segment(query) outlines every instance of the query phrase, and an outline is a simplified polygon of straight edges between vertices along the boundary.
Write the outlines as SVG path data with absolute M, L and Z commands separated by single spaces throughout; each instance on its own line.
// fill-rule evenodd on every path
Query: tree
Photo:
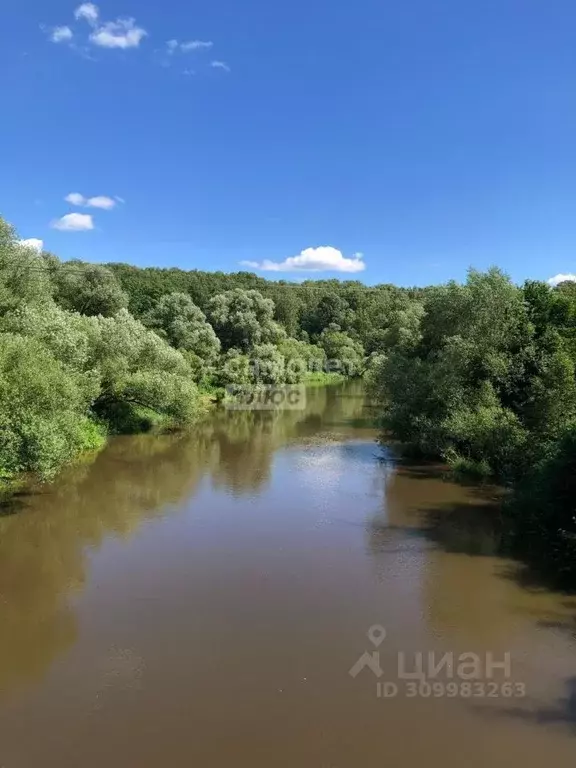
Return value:
M 58 304 L 68 310 L 91 316 L 100 315 L 107 317 L 112 316 L 122 309 L 128 307 L 128 296 L 122 289 L 118 281 L 112 272 L 104 266 L 85 263 L 78 261 L 70 261 L 62 264 L 53 271 L 53 281 L 55 288 L 54 297 Z
M 15 230 L 5 220 L 0 217 L 0 315 L 7 311 L 25 303 L 37 303 L 50 299 L 52 290 L 49 273 L 41 254 L 35 249 L 22 244 L 18 240 Z
M 208 317 L 222 344 L 224 350 L 235 348 L 245 351 L 256 345 L 269 342 L 273 343 L 279 341 L 285 334 L 280 327 L 274 320 L 274 304 L 272 300 L 264 298 L 261 293 L 255 290 L 234 289 L 217 295 L 210 300 L 208 307 Z
M 349 376 L 359 375 L 362 371 L 364 356 L 364 351 L 360 342 L 355 340 L 349 335 L 341 331 L 338 326 L 333 325 L 323 330 L 318 342 L 326 354 L 328 367 L 333 371 L 343 373 Z
M 286 383 L 292 384 L 301 382 L 307 373 L 320 372 L 325 370 L 326 364 L 326 356 L 324 351 L 321 347 L 302 341 L 292 338 L 286 338 L 279 343 L 278 348 L 284 359 L 285 379 Z
M 76 380 L 68 375 L 68 371 L 39 340 L 8 333 L 0 333 L 0 478 L 9 478 L 20 472 L 34 472 L 43 477 L 50 477 L 63 465 L 71 460 L 81 451 L 102 444 L 102 435 L 88 419 L 89 398 L 87 391 L 78 386 Z
M 304 319 L 304 325 L 305 329 L 314 340 L 322 333 L 322 331 L 332 325 L 338 325 L 339 328 L 345 331 L 351 328 L 354 320 L 354 313 L 351 309 L 347 300 L 333 290 L 320 296 L 317 304 L 313 311 L 309 313 Z
M 213 362 L 218 355 L 220 350 L 220 342 L 204 314 L 192 301 L 188 295 L 181 293 L 172 293 L 163 296 L 154 308 L 145 316 L 144 321 L 147 326 L 157 331 L 175 348 L 192 352 L 205 362 Z

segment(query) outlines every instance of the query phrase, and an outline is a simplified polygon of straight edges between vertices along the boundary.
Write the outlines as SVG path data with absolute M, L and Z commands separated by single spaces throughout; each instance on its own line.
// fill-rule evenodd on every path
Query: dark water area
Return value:
M 525 586 L 516 564 L 497 557 L 498 508 L 490 491 L 450 484 L 435 468 L 398 465 L 391 449 L 378 445 L 360 385 L 310 389 L 305 411 L 215 413 L 189 435 L 118 437 L 90 464 L 69 470 L 54 483 L 24 492 L 2 508 L 0 518 L 0 768 L 154 768 L 296 766 L 300 768 L 368 768 L 387 765 L 485 768 L 576 765 L 576 599 Z M 476 661 L 472 683 L 462 670 L 462 654 Z M 433 668 L 442 657 L 454 662 L 439 671 Z M 418 680 L 404 676 L 420 668 Z M 505 668 L 489 667 L 508 658 Z

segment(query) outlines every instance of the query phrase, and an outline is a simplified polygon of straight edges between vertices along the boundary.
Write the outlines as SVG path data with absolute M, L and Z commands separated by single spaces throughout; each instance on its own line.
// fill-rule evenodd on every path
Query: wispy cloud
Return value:
M 97 208 L 105 210 L 110 210 L 115 207 L 117 202 L 124 202 L 124 200 L 120 198 L 113 198 L 106 196 L 96 196 L 88 198 L 77 192 L 71 192 L 64 199 L 71 204 L 80 207 L 88 207 Z
M 52 221 L 50 226 L 55 229 L 66 232 L 77 231 L 86 231 L 94 229 L 94 225 L 92 215 L 88 214 L 73 213 L 69 213 L 58 219 Z
M 73 33 L 69 26 L 58 26 L 50 29 L 50 38 L 51 42 L 56 43 L 69 42 L 73 37 Z
M 347 273 L 355 273 L 363 271 L 366 267 L 361 253 L 356 253 L 349 257 L 345 257 L 341 251 L 331 246 L 322 246 L 315 248 L 311 247 L 304 250 L 297 256 L 290 257 L 281 262 L 276 262 L 265 260 L 261 262 L 249 261 L 241 261 L 241 265 L 264 271 L 285 272 L 301 271 L 306 272 L 316 272 L 329 271 Z
M 32 249 L 39 253 L 43 250 L 43 240 L 36 238 L 30 238 L 26 239 L 19 240 L 19 244 L 24 247 Z
M 558 285 L 563 282 L 576 282 L 576 274 L 570 273 L 565 273 L 567 274 L 560 273 L 548 279 L 548 284 L 554 287 Z
M 213 47 L 213 41 L 191 40 L 180 44 L 180 49 L 184 52 L 186 52 L 204 49 L 209 49 Z
M 171 39 L 166 42 L 166 49 L 169 56 L 179 52 L 184 53 L 205 49 L 209 49 L 213 47 L 213 42 L 211 41 L 194 40 L 186 41 L 179 41 L 176 39 Z
M 227 72 L 231 72 L 231 69 L 227 63 L 223 61 L 219 60 L 213 60 L 210 64 L 211 68 L 221 69 Z

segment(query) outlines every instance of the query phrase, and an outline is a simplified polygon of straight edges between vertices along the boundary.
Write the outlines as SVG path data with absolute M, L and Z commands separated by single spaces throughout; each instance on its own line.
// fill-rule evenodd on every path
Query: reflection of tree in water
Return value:
M 515 565 L 498 557 L 500 519 L 497 489 L 465 487 L 443 480 L 441 467 L 404 467 L 388 478 L 382 497 L 384 501 L 383 510 L 374 519 L 369 529 L 368 547 L 384 579 L 392 568 L 406 568 L 417 580 L 412 593 L 429 631 L 435 635 L 450 639 L 455 651 L 461 643 L 472 649 L 508 650 L 513 637 L 526 636 L 539 620 L 558 612 L 565 617 L 570 607 L 562 607 L 558 596 L 544 591 L 534 592 L 522 588 L 514 577 Z
M 97 548 L 108 535 L 128 537 L 134 534 L 142 521 L 168 512 L 170 507 L 194 495 L 202 476 L 211 476 L 214 487 L 225 489 L 235 495 L 257 493 L 268 483 L 275 450 L 306 430 L 301 426 L 311 414 L 336 413 L 339 401 L 323 389 L 311 390 L 306 410 L 268 412 L 218 411 L 185 435 L 118 437 L 91 463 L 68 470 L 55 483 L 37 488 L 15 500 L 14 513 L 0 518 L 0 691 L 36 678 L 45 672 L 53 659 L 73 644 L 76 637 L 75 617 L 66 599 L 82 587 L 85 579 L 84 554 L 86 547 Z
M 107 535 L 130 536 L 143 519 L 161 513 L 167 504 L 174 503 L 192 493 L 211 454 L 211 444 L 201 439 L 181 441 L 175 437 L 143 437 L 115 440 L 91 465 L 78 467 L 65 473 L 57 483 L 43 487 L 21 499 L 22 503 L 15 514 L 0 518 L 0 690 L 41 674 L 55 656 L 73 643 L 76 635 L 74 616 L 67 604 L 67 597 L 84 584 L 84 551 L 86 546 L 97 547 Z

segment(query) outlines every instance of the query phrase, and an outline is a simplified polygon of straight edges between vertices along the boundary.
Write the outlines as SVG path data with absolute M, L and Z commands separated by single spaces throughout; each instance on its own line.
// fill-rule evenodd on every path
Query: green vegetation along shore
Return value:
M 346 375 L 359 375 L 363 370 L 364 350 L 357 334 L 347 333 L 320 311 L 314 321 L 316 330 L 303 331 L 296 315 L 283 315 L 273 300 L 234 276 L 223 282 L 220 276 L 204 275 L 208 284 L 200 303 L 181 278 L 190 273 L 166 270 L 171 280 L 157 281 L 155 272 L 143 270 L 143 283 L 128 279 L 132 268 L 60 261 L 55 255 L 22 245 L 10 225 L 0 218 L 0 484 L 5 488 L 26 473 L 47 479 L 81 455 L 101 448 L 110 433 L 143 431 L 156 427 L 185 427 L 193 423 L 211 400 L 218 400 L 227 384 L 254 386 L 302 382 L 327 383 Z

